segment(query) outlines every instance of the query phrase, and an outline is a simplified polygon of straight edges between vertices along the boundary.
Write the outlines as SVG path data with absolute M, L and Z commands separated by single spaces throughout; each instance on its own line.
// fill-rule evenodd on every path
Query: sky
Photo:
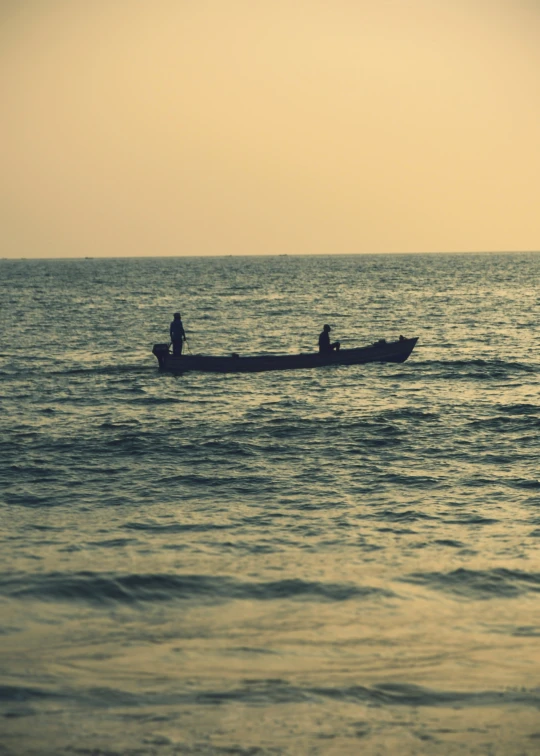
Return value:
M 0 0 L 0 257 L 35 257 L 388 253 L 540 250 L 540 0 L 92 0 Z

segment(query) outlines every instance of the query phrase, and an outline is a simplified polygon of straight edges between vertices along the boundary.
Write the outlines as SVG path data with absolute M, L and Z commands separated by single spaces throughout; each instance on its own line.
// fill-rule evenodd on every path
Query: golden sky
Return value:
M 531 0 L 91 0 L 0 0 L 0 236 L 2 257 L 348 253 L 519 250 L 540 250 L 540 1 Z

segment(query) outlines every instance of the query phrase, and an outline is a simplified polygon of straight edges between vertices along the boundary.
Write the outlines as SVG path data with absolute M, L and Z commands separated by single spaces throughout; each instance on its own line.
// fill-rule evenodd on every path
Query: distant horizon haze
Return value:
M 537 143 L 540 120 L 540 5 L 530 0 L 397 0 L 275 1 L 254 4 L 245 0 L 193 4 L 160 0 L 152 3 L 7 0 L 0 8 L 0 94 L 4 108 L 0 137 L 0 258 L 36 258 L 213 256 L 525 252 L 540 250 L 540 150 Z

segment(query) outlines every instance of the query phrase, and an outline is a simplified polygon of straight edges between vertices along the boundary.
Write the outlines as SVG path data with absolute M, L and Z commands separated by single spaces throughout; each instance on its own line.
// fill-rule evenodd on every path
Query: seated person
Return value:
M 331 353 L 334 351 L 339 351 L 340 346 L 340 342 L 338 341 L 332 343 L 330 342 L 329 333 L 331 328 L 328 324 L 324 324 L 324 329 L 321 333 L 319 337 L 319 354 L 326 354 Z

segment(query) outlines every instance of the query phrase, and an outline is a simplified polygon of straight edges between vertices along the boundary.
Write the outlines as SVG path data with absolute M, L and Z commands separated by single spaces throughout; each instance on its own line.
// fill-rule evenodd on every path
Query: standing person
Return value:
M 331 328 L 328 324 L 324 324 L 323 330 L 319 336 L 319 354 L 328 354 L 334 351 L 339 351 L 340 347 L 340 342 L 338 341 L 331 343 L 329 335 Z
M 185 340 L 186 336 L 183 326 L 180 312 L 174 313 L 174 318 L 170 325 L 170 336 L 173 347 L 173 356 L 181 356 L 182 352 L 183 340 Z

